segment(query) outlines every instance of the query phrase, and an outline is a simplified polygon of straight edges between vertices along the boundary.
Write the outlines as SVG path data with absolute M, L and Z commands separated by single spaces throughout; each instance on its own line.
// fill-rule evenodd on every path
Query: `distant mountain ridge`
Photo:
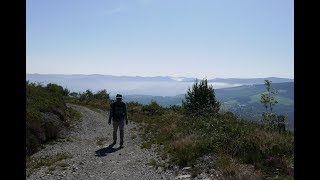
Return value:
M 188 82 L 192 82 L 196 80 L 198 78 L 188 77 L 183 77 L 161 76 L 154 76 L 150 77 L 138 76 L 115 76 L 111 75 L 93 74 L 87 74 L 89 75 L 83 74 L 41 74 L 36 73 L 32 74 L 26 74 L 27 79 L 42 79 L 46 78 L 53 79 L 57 78 L 76 79 L 94 79 L 115 80 L 120 80 L 125 81 L 123 80 L 138 81 L 169 81 Z M 247 84 L 256 84 L 263 83 L 265 79 L 268 79 L 275 83 L 286 82 L 293 82 L 293 79 L 285 78 L 271 77 L 268 77 L 264 78 L 220 78 L 208 79 L 208 82 L 234 83 Z
M 258 100 L 250 98 L 257 98 L 253 97 L 260 94 L 265 91 L 265 86 L 262 84 L 257 84 L 253 85 L 245 85 L 234 87 L 215 89 L 215 94 L 219 101 L 226 102 L 236 100 L 241 103 L 246 102 L 252 102 L 252 103 Z M 131 95 L 125 95 L 124 97 L 126 101 L 136 101 L 142 103 L 148 103 L 152 100 L 167 99 L 166 103 L 163 104 L 159 103 L 163 106 L 168 107 L 171 105 L 180 105 L 182 100 L 185 98 L 185 94 L 180 94 L 173 96 L 155 96 L 147 95 L 133 94 Z M 279 92 L 278 96 L 289 99 L 293 101 L 294 97 L 294 82 L 286 82 L 284 83 L 272 83 L 272 87 L 280 91 Z M 111 98 L 115 98 L 115 96 L 111 96 Z M 281 105 L 281 100 L 280 103 Z
M 217 78 L 209 80 L 207 81 L 210 82 L 220 82 L 224 83 L 241 84 L 248 84 L 246 85 L 253 84 L 264 84 L 264 80 L 267 79 L 271 81 L 273 82 L 271 83 L 279 83 L 290 82 L 294 82 L 294 80 L 292 79 L 285 78 L 271 77 L 268 77 L 264 78 Z
M 31 82 L 36 82 L 41 83 L 45 85 L 49 83 L 53 83 L 58 84 L 74 92 L 82 92 L 89 89 L 95 92 L 99 90 L 105 89 L 112 95 L 119 93 L 126 95 L 130 95 L 139 94 L 157 96 L 173 96 L 185 93 L 191 85 L 195 82 L 193 81 L 197 78 L 187 77 L 155 76 L 156 77 L 128 76 L 119 76 L 107 75 L 93 74 L 89 75 L 77 74 L 66 75 L 58 74 L 27 74 L 25 79 Z M 265 78 L 240 79 L 238 78 L 218 78 L 214 79 L 208 79 L 209 84 L 213 85 L 214 89 L 226 88 L 227 87 L 234 87 L 244 85 L 263 84 Z M 293 79 L 279 78 L 270 78 L 273 83 L 282 82 L 293 82 Z
M 60 74 L 27 74 L 27 79 L 40 80 L 46 80 L 51 79 L 62 78 L 78 80 L 83 80 L 85 79 L 90 80 L 94 79 L 95 80 L 111 80 L 130 81 L 175 81 L 172 77 L 166 76 L 143 77 L 141 76 L 115 76 L 111 75 L 91 74 L 87 75 L 81 74 L 72 74 L 68 75 Z
M 45 80 L 43 81 L 53 80 L 58 78 L 79 80 L 83 80 L 85 79 L 90 80 L 94 79 L 95 80 L 108 80 L 131 81 L 170 81 L 175 82 L 173 81 L 180 82 L 193 82 L 198 78 L 188 77 L 182 77 L 160 76 L 147 77 L 139 76 L 115 76 L 111 75 L 91 74 L 87 75 L 81 74 L 72 74 L 68 75 L 60 74 L 40 74 L 34 73 L 36 74 L 26 74 L 27 79 L 33 80 Z M 267 79 L 271 80 L 274 83 L 288 82 L 292 82 L 295 80 L 287 78 L 269 77 L 265 77 L 267 78 L 220 78 L 208 79 L 208 82 L 230 83 L 235 84 L 235 83 L 240 84 L 259 84 L 264 83 L 264 80 Z

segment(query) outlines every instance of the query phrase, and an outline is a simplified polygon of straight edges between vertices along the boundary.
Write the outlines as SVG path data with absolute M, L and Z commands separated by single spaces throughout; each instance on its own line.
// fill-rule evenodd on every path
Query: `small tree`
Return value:
M 74 92 L 71 92 L 69 95 L 72 97 L 77 98 L 78 97 L 78 93 Z
M 287 114 L 285 115 L 281 115 L 277 116 L 277 118 L 278 126 L 277 126 L 279 133 L 287 131 L 286 130 L 286 124 L 288 120 L 288 116 Z
M 70 91 L 66 88 L 64 89 L 63 90 L 63 94 L 64 96 L 68 96 L 70 93 Z
M 86 93 L 79 93 L 79 101 L 82 102 L 86 101 L 87 100 Z
M 49 83 L 49 85 L 48 83 L 46 87 L 49 91 L 50 92 L 55 93 L 63 95 L 64 94 L 64 90 L 62 86 L 56 85 L 58 84 Z
M 264 106 L 266 108 L 266 112 L 271 112 L 272 114 L 273 107 L 278 103 L 275 99 L 275 95 L 279 92 L 278 91 L 271 87 L 271 85 L 272 81 L 268 80 L 265 80 L 265 84 L 267 92 L 266 93 L 262 93 L 261 96 L 260 101 Z
M 142 111 L 146 113 L 146 114 L 155 115 L 162 115 L 163 113 L 163 107 L 158 104 L 155 100 L 151 100 L 149 104 L 145 105 L 142 107 Z
M 203 79 L 199 83 L 197 79 L 193 85 L 192 88 L 189 88 L 186 95 L 185 96 L 185 101 L 182 101 L 182 105 L 186 112 L 187 113 L 199 115 L 203 115 L 208 113 L 216 115 L 218 112 L 220 108 L 220 104 L 216 99 L 214 90 L 212 86 L 213 85 L 208 86 L 207 79 Z
M 85 93 L 85 96 L 87 101 L 91 101 L 93 98 L 93 92 L 91 90 L 87 89 Z
M 93 95 L 95 99 L 108 100 L 110 99 L 110 97 L 106 90 L 104 89 L 105 90 L 101 90 L 97 92 L 97 93 Z
M 273 107 L 279 102 L 275 99 L 275 95 L 279 92 L 278 91 L 271 87 L 271 85 L 272 81 L 268 80 L 265 80 L 265 84 L 264 82 L 267 91 L 261 94 L 260 99 L 260 101 L 266 109 L 266 110 L 262 115 L 263 118 L 262 119 L 263 121 L 269 124 L 269 127 L 274 128 L 276 128 L 277 122 L 277 117 L 275 113 L 273 113 Z

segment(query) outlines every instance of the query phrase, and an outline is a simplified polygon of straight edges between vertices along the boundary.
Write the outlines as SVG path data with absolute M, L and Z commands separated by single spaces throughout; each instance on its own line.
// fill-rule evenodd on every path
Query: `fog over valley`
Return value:
M 55 83 L 60 85 L 68 89 L 72 92 L 82 92 L 88 89 L 92 90 L 94 92 L 104 89 L 106 89 L 110 95 L 114 95 L 118 93 L 125 95 L 136 95 L 169 96 L 173 96 L 186 93 L 189 87 L 191 87 L 194 82 L 195 78 L 174 77 L 164 76 L 151 77 L 129 76 L 122 76 L 100 75 L 66 75 L 44 74 L 27 74 L 26 79 L 31 82 L 41 83 L 45 85 L 49 83 Z M 238 86 L 252 84 L 262 84 L 264 79 L 262 78 L 242 79 L 238 79 L 232 78 L 224 79 L 218 78 L 220 79 L 212 79 L 208 80 L 208 84 L 212 85 L 214 89 L 218 89 Z M 275 82 L 292 82 L 292 79 L 277 78 L 273 78 Z

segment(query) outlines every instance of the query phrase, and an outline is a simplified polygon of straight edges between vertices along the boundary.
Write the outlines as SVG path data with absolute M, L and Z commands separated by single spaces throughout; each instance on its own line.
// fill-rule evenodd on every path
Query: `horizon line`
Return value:
M 47 73 L 26 73 L 26 75 L 36 75 L 64 75 L 68 76 L 75 75 L 83 75 L 88 76 L 93 75 L 106 76 L 123 77 L 138 77 L 147 78 L 160 77 L 164 77 L 181 78 L 188 78 L 201 79 L 205 79 L 203 78 L 192 77 L 182 76 L 173 76 L 165 75 L 149 76 L 131 75 L 120 75 L 102 74 L 82 74 L 78 73 L 72 74 L 61 74 L 51 73 L 53 74 Z M 207 79 L 249 79 L 258 78 L 262 79 L 273 78 L 277 78 L 290 79 L 294 80 L 294 78 L 288 77 L 284 77 L 270 76 L 268 77 L 252 77 L 248 78 L 238 77 L 224 77 L 206 78 Z

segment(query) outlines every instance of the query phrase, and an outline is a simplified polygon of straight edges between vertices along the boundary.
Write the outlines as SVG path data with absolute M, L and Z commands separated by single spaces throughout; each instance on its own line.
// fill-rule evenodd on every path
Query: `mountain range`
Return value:
M 151 77 L 133 76 L 119 76 L 107 75 L 93 74 L 89 75 L 77 74 L 68 75 L 56 74 L 26 74 L 26 81 L 41 83 L 45 85 L 49 83 L 55 83 L 67 88 L 71 91 L 78 92 L 82 92 L 89 89 L 95 92 L 102 89 L 106 89 L 112 96 L 118 93 L 125 95 L 136 95 L 169 96 L 173 96 L 185 93 L 189 87 L 191 87 L 196 78 L 190 77 L 182 77 L 160 76 Z M 212 84 L 215 89 L 230 87 L 234 87 L 244 85 L 263 84 L 265 79 L 270 79 L 273 83 L 288 82 L 293 82 L 293 79 L 272 77 L 267 77 L 265 78 L 222 78 L 208 79 L 209 84 Z

